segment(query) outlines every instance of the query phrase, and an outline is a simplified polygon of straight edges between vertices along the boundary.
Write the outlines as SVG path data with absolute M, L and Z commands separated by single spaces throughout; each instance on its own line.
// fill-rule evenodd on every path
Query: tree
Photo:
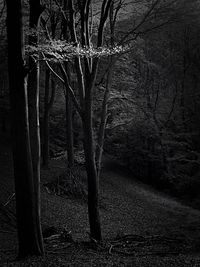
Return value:
M 69 0 L 65 6 L 68 10 L 69 17 L 66 17 L 66 11 L 61 8 L 62 14 L 70 34 L 68 41 L 73 43 L 72 47 L 72 54 L 74 55 L 71 61 L 77 77 L 77 82 L 78 92 L 75 93 L 75 89 L 71 81 L 70 76 L 71 73 L 68 70 L 68 62 L 66 63 L 68 59 L 58 60 L 62 77 L 54 71 L 48 62 L 50 59 L 45 57 L 44 53 L 42 53 L 47 64 L 52 71 L 66 87 L 66 95 L 70 96 L 77 111 L 80 116 L 82 123 L 82 128 L 84 136 L 83 144 L 85 157 L 87 175 L 88 179 L 88 208 L 91 238 L 97 240 L 101 240 L 101 231 L 99 211 L 99 169 L 97 172 L 97 167 L 95 159 L 96 143 L 93 125 L 93 95 L 99 62 L 99 56 L 110 52 L 106 51 L 102 48 L 103 44 L 103 36 L 105 24 L 108 17 L 110 7 L 112 0 L 105 0 L 102 2 L 98 28 L 96 38 L 96 49 L 93 49 L 91 41 L 92 33 L 90 28 L 93 25 L 91 13 L 92 5 L 92 1 L 83 1 L 75 3 L 75 1 Z M 76 23 L 76 10 L 80 16 L 80 33 Z M 52 53 L 51 55 L 57 55 L 62 57 L 65 52 Z M 81 55 L 81 48 L 82 46 L 84 55 Z M 90 52 L 94 54 L 94 59 L 90 54 Z M 53 44 L 54 50 L 57 46 Z M 65 43 L 64 46 L 66 48 Z
M 14 2 L 7 0 L 7 24 L 8 46 L 8 62 L 9 76 L 10 98 L 11 103 L 12 125 L 13 158 L 14 166 L 15 189 L 16 197 L 16 207 L 19 250 L 18 256 L 21 258 L 30 255 L 42 255 L 43 253 L 42 238 L 41 237 L 39 216 L 38 187 L 37 181 L 34 180 L 34 176 L 30 141 L 29 120 L 27 90 L 27 70 L 24 59 L 24 40 L 22 16 L 22 0 L 17 0 Z M 15 23 L 13 23 L 13 18 L 15 18 Z
M 74 62 L 79 88 L 79 100 L 80 105 L 84 139 L 83 143 L 84 147 L 85 158 L 88 183 L 88 209 L 91 239 L 92 238 L 99 241 L 102 238 L 99 212 L 99 177 L 95 157 L 95 141 L 93 125 L 93 95 L 99 62 L 99 57 L 93 58 L 95 59 L 84 57 L 83 62 L 81 61 L 80 57 L 75 57 L 75 62 Z M 78 9 L 80 13 L 81 41 L 81 47 L 91 47 L 91 37 L 90 26 L 92 22 L 90 24 L 90 20 L 91 1 L 82 1 L 78 3 Z M 97 41 L 96 45 L 98 49 L 103 46 L 103 34 L 106 20 L 107 20 L 112 0 L 103 0 L 101 7 L 101 12 L 97 35 Z M 71 36 L 71 41 L 78 44 L 79 41 L 77 37 L 77 30 L 75 26 L 75 10 L 73 1 L 68 1 L 69 15 L 69 28 Z M 83 70 L 82 64 L 85 66 Z

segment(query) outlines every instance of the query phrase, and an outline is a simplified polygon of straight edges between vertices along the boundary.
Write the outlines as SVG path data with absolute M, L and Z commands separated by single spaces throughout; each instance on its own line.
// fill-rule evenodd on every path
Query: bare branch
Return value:
M 138 29 L 143 25 L 154 9 L 158 4 L 159 2 L 159 0 L 156 0 L 145 14 L 140 22 L 141 23 L 139 23 L 132 29 L 126 33 L 124 37 L 120 40 L 119 44 L 123 44 L 124 41 L 131 35 L 135 33 L 137 29 Z
M 60 69 L 63 75 L 64 79 L 64 83 L 66 87 L 66 88 L 69 92 L 69 93 L 72 98 L 74 104 L 80 116 L 82 117 L 82 111 L 81 107 L 80 107 L 77 99 L 74 93 L 74 91 L 70 84 L 68 75 L 67 74 L 65 70 L 65 66 L 64 68 L 63 63 L 60 64 Z

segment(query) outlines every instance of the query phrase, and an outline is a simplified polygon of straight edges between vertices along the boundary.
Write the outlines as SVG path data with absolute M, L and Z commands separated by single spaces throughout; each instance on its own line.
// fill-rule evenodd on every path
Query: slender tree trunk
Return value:
M 14 166 L 16 202 L 17 226 L 18 231 L 19 255 L 20 258 L 30 255 L 40 255 L 42 251 L 40 247 L 35 217 L 35 195 L 30 145 L 28 113 L 27 92 L 27 82 L 24 64 L 24 43 L 22 17 L 22 0 L 11 1 L 7 0 L 7 21 L 8 43 L 8 55 L 9 77 L 10 97 L 11 103 L 12 125 L 13 156 Z M 13 17 L 15 18 L 14 23 L 13 22 Z
M 108 109 L 108 102 L 110 93 L 110 89 L 112 78 L 112 74 L 115 62 L 114 56 L 110 56 L 108 61 L 108 65 L 109 67 L 106 79 L 106 83 L 103 101 L 102 102 L 101 117 L 99 129 L 98 134 L 96 152 L 96 159 L 97 171 L 98 177 L 100 176 L 101 166 L 103 151 L 104 140 L 105 134 L 105 130 L 107 121 Z M 114 12 L 114 1 L 112 0 L 111 1 L 109 13 L 110 34 L 110 45 L 114 47 L 114 37 L 116 18 Z
M 74 144 L 73 125 L 73 107 L 71 98 L 69 92 L 69 90 L 66 85 L 65 105 L 66 107 L 66 134 L 67 150 L 68 162 L 68 166 L 71 167 L 74 165 Z M 62 35 L 66 42 L 69 42 L 69 29 L 68 22 L 69 24 L 68 18 L 69 20 L 68 15 L 66 15 L 66 16 L 62 18 Z M 69 83 L 71 83 L 70 74 L 69 62 L 65 62 L 65 65 L 64 63 L 66 74 L 68 75 Z M 68 7 L 68 1 L 64 0 L 63 2 L 63 6 L 65 14 L 67 14 Z
M 50 86 L 50 71 L 47 67 L 45 74 L 45 88 L 44 105 L 44 112 L 43 129 L 43 154 L 42 152 L 43 160 L 43 166 L 48 167 L 49 163 L 49 110 L 49 104 Z
M 67 147 L 68 163 L 69 167 L 72 167 L 74 164 L 74 145 L 73 126 L 73 122 L 72 101 L 69 92 L 69 90 L 66 86 L 66 93 L 65 97 L 66 103 L 65 101 L 66 107 L 66 135 Z M 69 64 L 67 61 L 65 64 L 65 69 L 66 73 L 68 76 L 69 81 L 71 84 L 70 73 Z M 67 36 L 66 39 L 67 41 Z
M 43 131 L 43 151 L 42 155 L 43 159 L 43 166 L 48 167 L 49 163 L 49 147 L 50 143 L 49 138 L 49 120 L 50 112 L 54 102 L 56 88 L 54 80 L 51 77 L 51 73 L 49 69 L 46 69 L 45 84 L 44 111 Z M 51 89 L 51 94 L 50 91 L 50 87 Z
M 101 166 L 103 151 L 104 140 L 105 134 L 105 130 L 107 121 L 108 109 L 108 102 L 110 93 L 110 89 L 112 76 L 113 67 L 114 67 L 113 57 L 111 57 L 109 61 L 109 65 L 110 67 L 108 71 L 106 82 L 106 86 L 104 94 L 104 96 L 102 104 L 101 117 L 100 124 L 98 132 L 97 144 L 96 151 L 96 159 L 97 171 L 98 177 L 100 176 Z
M 68 163 L 69 167 L 72 167 L 74 164 L 74 145 L 73 128 L 73 120 L 72 103 L 71 99 L 69 95 L 69 91 L 67 89 L 66 93 L 66 97 L 65 95 L 66 101 L 66 131 L 67 147 Z
M 98 135 L 97 145 L 96 150 L 96 161 L 98 177 L 100 176 L 101 166 L 103 151 L 104 139 L 105 135 L 105 131 L 107 120 L 107 103 L 109 96 L 109 87 L 107 87 L 105 92 L 104 95 L 103 103 L 102 107 L 101 118 L 99 130 Z
M 34 185 L 33 183 L 34 189 L 34 212 L 35 210 L 34 218 L 34 222 L 37 234 L 37 238 L 38 246 L 40 249 L 40 254 L 43 254 L 44 251 L 43 246 L 42 233 L 41 226 L 40 195 L 40 159 L 41 155 L 40 138 L 39 112 L 39 63 L 34 61 L 34 59 L 30 57 L 29 60 L 29 64 L 30 72 L 28 78 L 28 95 L 29 117 L 30 141 L 33 171 Z M 38 25 L 40 16 L 43 10 L 39 0 L 35 1 L 36 0 L 30 0 L 30 18 L 29 25 L 33 30 L 37 30 Z M 29 37 L 29 45 L 36 45 L 38 41 L 37 34 Z

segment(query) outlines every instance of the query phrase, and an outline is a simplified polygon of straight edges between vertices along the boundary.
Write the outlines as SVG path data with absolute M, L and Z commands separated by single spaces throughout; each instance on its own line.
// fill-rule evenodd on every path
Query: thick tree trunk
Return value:
M 88 183 L 88 211 L 90 228 L 90 232 L 91 238 L 96 240 L 99 241 L 102 239 L 101 232 L 101 228 L 99 210 L 99 181 L 97 173 L 95 160 L 93 143 L 91 137 L 91 132 L 89 128 L 87 127 L 87 123 L 84 123 L 84 149 L 85 153 L 86 167 Z
M 85 106 L 85 111 L 82 123 L 83 123 L 84 141 L 84 150 L 86 165 L 87 176 L 88 182 L 88 211 L 90 228 L 90 232 L 91 238 L 96 240 L 99 241 L 102 239 L 101 231 L 101 227 L 99 211 L 99 178 L 97 174 L 96 164 L 95 160 L 95 156 L 94 139 L 93 135 L 92 114 L 92 97 L 91 92 L 93 87 L 91 84 L 91 86 L 87 91 L 87 100 Z
M 8 55 L 9 77 L 10 96 L 11 104 L 12 126 L 13 153 L 15 182 L 16 204 L 17 224 L 19 248 L 19 257 L 25 257 L 29 255 L 39 255 L 42 253 L 40 244 L 41 240 L 38 236 L 38 226 L 39 226 L 36 214 L 35 199 L 35 190 L 33 178 L 33 172 L 31 156 L 30 144 L 27 97 L 27 84 L 24 63 L 24 44 L 22 20 L 22 0 L 17 0 L 13 2 L 8 0 L 7 3 L 7 21 L 8 43 Z M 15 20 L 13 24 L 13 16 Z

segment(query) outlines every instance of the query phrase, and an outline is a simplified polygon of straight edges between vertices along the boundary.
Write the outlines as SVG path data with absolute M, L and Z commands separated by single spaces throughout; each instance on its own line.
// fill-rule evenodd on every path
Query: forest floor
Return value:
M 164 266 L 182 267 L 187 266 L 200 266 L 200 211 L 188 207 L 171 198 L 135 181 L 133 176 L 126 169 L 111 161 L 105 160 L 100 182 L 101 192 L 101 217 L 103 236 L 103 242 L 99 244 L 89 241 L 89 228 L 87 220 L 87 205 L 85 201 L 73 197 L 59 196 L 47 189 L 46 184 L 55 180 L 66 166 L 63 160 L 55 160 L 51 162 L 51 169 L 42 170 L 42 224 L 44 229 L 57 229 L 57 232 L 45 239 L 45 256 L 41 258 L 30 258 L 24 261 L 15 261 L 17 250 L 17 239 L 13 211 L 14 199 L 8 199 L 13 193 L 13 178 L 11 154 L 8 143 L 4 140 L 0 146 L 0 213 L 0 266 L 98 266 L 139 266 L 143 267 Z M 64 237 L 59 229 L 65 229 L 65 233 L 69 234 L 68 238 Z

